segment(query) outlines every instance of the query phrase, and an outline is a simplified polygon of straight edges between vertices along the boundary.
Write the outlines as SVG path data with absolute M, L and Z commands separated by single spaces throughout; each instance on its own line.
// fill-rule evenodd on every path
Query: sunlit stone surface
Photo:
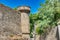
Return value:
M 8 7 L 1 4 L 0 5 L 0 40 L 29 40 L 30 37 L 29 34 L 30 33 L 29 28 L 30 24 L 29 26 L 29 18 L 30 8 L 27 6 L 22 6 L 18 8 L 18 12 L 17 10 L 14 10 Z M 20 9 L 21 8 L 23 9 Z
M 0 5 L 0 40 L 9 40 L 8 36 L 12 35 L 16 35 L 21 33 L 20 26 L 20 15 L 17 13 L 19 12 L 17 12 L 12 9 L 1 4 Z

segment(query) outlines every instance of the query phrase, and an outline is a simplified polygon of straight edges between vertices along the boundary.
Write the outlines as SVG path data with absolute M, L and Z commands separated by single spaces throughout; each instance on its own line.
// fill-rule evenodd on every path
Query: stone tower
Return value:
M 21 16 L 21 24 L 22 36 L 28 38 L 26 39 L 30 40 L 29 33 L 30 33 L 29 28 L 30 24 L 29 26 L 29 19 L 30 7 L 26 6 L 21 6 L 22 7 L 18 7 L 17 11 L 18 9 L 19 12 Z

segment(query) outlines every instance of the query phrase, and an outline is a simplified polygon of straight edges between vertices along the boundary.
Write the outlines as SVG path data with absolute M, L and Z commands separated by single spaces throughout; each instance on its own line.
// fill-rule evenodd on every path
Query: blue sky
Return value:
M 31 7 L 31 13 L 33 13 L 37 12 L 38 8 L 40 7 L 40 3 L 44 3 L 46 1 L 42 0 L 0 0 L 0 4 L 1 3 L 11 8 L 16 8 L 14 7 L 26 5 Z

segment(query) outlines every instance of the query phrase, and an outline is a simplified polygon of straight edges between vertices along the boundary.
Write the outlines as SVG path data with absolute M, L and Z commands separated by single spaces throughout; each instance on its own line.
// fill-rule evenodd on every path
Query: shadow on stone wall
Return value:
M 57 40 L 59 40 L 59 32 L 58 34 L 59 31 L 57 26 L 56 36 Z

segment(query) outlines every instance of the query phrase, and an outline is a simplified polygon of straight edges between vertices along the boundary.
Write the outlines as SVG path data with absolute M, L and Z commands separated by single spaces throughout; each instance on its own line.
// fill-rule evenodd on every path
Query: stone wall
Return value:
M 57 34 L 58 36 L 57 31 L 57 27 L 53 28 L 52 29 L 47 36 L 45 40 L 58 40 L 57 37 L 58 37 Z
M 7 38 L 6 40 L 8 40 L 8 35 L 9 36 L 12 35 L 16 35 L 21 34 L 21 29 L 20 26 L 21 28 L 20 23 L 21 18 L 20 20 L 20 14 L 18 14 L 18 12 L 12 9 L 1 4 L 0 7 L 0 40 L 5 40 L 5 38 Z
M 41 36 L 40 35 L 36 35 L 36 36 L 35 40 L 41 40 L 39 39 L 44 40 L 59 40 L 58 36 L 59 38 L 57 27 L 55 27 L 51 29 L 48 33 Z M 41 38 L 40 39 L 40 37 L 41 37 Z
M 8 7 L 1 4 L 0 4 L 0 40 L 29 40 L 30 36 L 29 36 L 29 33 L 30 33 L 29 27 L 30 25 L 29 25 L 29 12 L 30 12 L 30 8 L 26 6 L 25 6 L 25 9 L 24 9 L 24 7 L 23 7 L 23 10 L 21 10 L 21 11 L 20 10 L 19 11 L 14 10 Z M 25 9 L 27 9 L 26 11 Z M 19 12 L 20 11 L 20 12 Z M 22 11 L 23 11 L 23 12 Z

